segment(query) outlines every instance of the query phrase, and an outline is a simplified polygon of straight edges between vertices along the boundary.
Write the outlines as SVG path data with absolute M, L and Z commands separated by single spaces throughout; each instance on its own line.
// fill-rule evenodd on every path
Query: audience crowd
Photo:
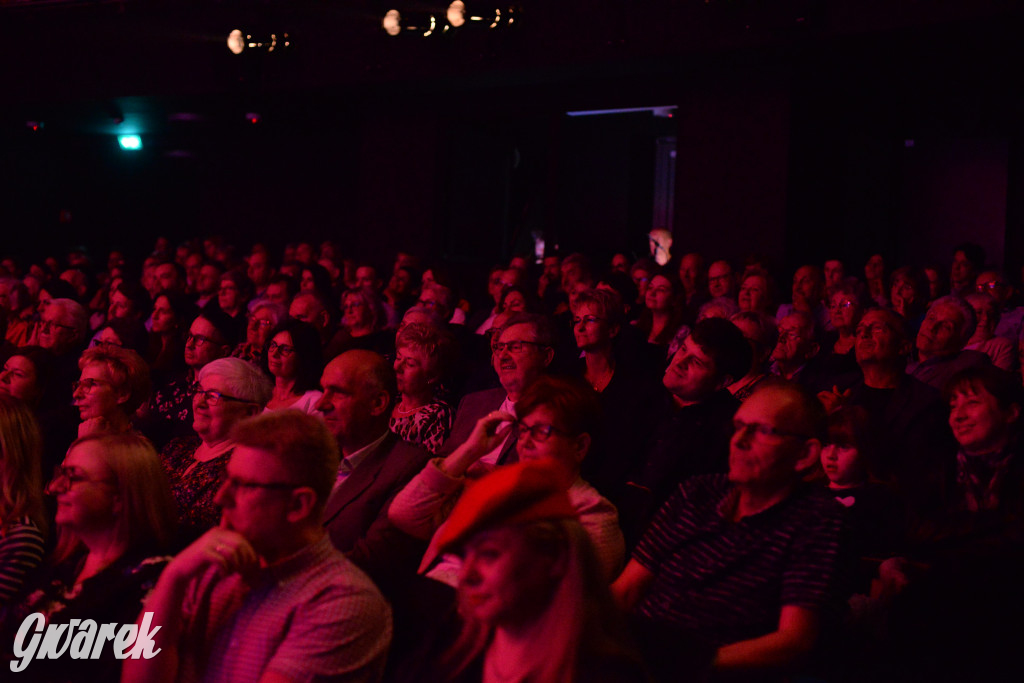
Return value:
M 750 256 L 744 266 L 690 252 L 664 265 L 622 252 L 601 263 L 582 253 L 513 258 L 474 282 L 459 282 L 451 265 L 399 251 L 390 265 L 349 259 L 335 242 L 288 244 L 280 254 L 256 243 L 244 257 L 218 237 L 172 246 L 163 238 L 140 264 L 113 250 L 101 264 L 81 248 L 34 263 L 0 260 L 0 648 L 8 664 L 24 657 L 16 636 L 32 614 L 68 629 L 151 622 L 156 656 L 122 659 L 98 640 L 91 658 L 63 656 L 29 662 L 27 676 L 46 681 L 704 681 L 1016 680 L 1024 593 L 1024 442 L 1021 437 L 1024 294 L 970 242 L 955 248 L 950 267 L 889 267 L 881 253 L 858 265 L 835 257 L 797 267 L 786 295 L 769 264 Z

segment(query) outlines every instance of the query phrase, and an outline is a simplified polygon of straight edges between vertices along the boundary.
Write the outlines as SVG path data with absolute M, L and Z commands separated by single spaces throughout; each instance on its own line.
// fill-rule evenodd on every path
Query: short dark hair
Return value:
M 272 341 L 276 335 L 283 332 L 288 333 L 292 339 L 292 344 L 295 348 L 296 374 L 294 390 L 301 393 L 318 388 L 323 368 L 323 352 L 319 333 L 312 324 L 295 319 L 285 317 L 280 323 L 273 328 L 267 339 Z M 269 376 L 271 375 L 268 363 L 269 350 L 265 350 L 261 357 L 261 369 Z
M 202 311 L 197 317 L 201 317 L 208 321 L 216 330 L 223 340 L 223 343 L 233 348 L 244 338 L 244 329 L 242 323 L 226 313 L 217 306 L 212 300 Z
M 995 398 L 999 407 L 1004 410 L 1014 404 L 1024 407 L 1024 392 L 1016 376 L 992 365 L 967 368 L 953 375 L 944 387 L 944 394 L 947 400 L 952 398 L 953 394 L 970 391 L 976 394 L 982 391 L 987 392 Z
M 751 368 L 753 352 L 751 346 L 739 328 L 729 320 L 718 318 L 706 318 L 695 325 L 691 333 L 694 342 L 700 347 L 702 352 L 713 360 L 717 374 L 721 377 L 728 376 L 735 381 L 745 376 Z
M 551 410 L 556 416 L 559 422 L 558 426 L 575 436 L 585 433 L 593 435 L 601 424 L 601 406 L 597 392 L 587 383 L 577 378 L 542 376 L 530 385 L 515 404 L 516 415 L 520 420 L 541 406 Z
M 954 256 L 958 252 L 963 252 L 968 261 L 972 264 L 976 271 L 980 271 L 984 266 L 986 258 L 986 253 L 983 247 L 973 242 L 965 242 L 956 246 L 953 252 Z

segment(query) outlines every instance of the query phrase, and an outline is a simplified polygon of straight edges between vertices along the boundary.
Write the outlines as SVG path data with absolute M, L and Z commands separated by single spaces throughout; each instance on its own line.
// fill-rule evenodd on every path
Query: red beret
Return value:
M 548 461 L 532 462 L 522 462 L 498 468 L 468 487 L 456 505 L 442 529 L 437 548 L 442 552 L 452 552 L 477 532 L 490 527 L 520 524 L 536 521 L 578 517 L 564 484 L 565 472 L 558 464 Z

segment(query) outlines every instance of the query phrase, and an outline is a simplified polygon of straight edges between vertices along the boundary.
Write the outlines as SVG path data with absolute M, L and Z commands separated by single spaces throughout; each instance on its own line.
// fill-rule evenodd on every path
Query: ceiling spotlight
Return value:
M 227 43 L 229 50 L 234 54 L 240 54 L 246 50 L 259 50 L 270 52 L 290 47 L 291 42 L 288 33 L 273 33 L 256 36 L 252 34 L 244 34 L 241 30 L 235 29 L 228 36 Z
M 437 15 L 426 13 L 408 13 L 404 15 L 397 10 L 393 9 L 386 13 L 381 25 L 384 31 L 391 36 L 397 36 L 404 33 L 409 34 L 417 34 L 423 37 L 430 37 L 439 27 L 439 21 Z
M 121 149 L 135 151 L 142 149 L 142 144 L 141 137 L 137 135 L 118 135 L 118 141 Z
M 466 19 L 465 3 L 460 0 L 456 0 L 447 7 L 446 19 L 449 25 L 454 28 L 457 28 L 461 26 L 465 23 Z

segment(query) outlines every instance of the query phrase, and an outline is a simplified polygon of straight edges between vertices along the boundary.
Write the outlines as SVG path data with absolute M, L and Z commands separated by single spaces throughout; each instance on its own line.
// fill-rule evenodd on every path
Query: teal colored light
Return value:
M 142 147 L 141 137 L 137 135 L 122 135 L 118 137 L 118 141 L 122 149 L 127 150 L 140 150 Z

